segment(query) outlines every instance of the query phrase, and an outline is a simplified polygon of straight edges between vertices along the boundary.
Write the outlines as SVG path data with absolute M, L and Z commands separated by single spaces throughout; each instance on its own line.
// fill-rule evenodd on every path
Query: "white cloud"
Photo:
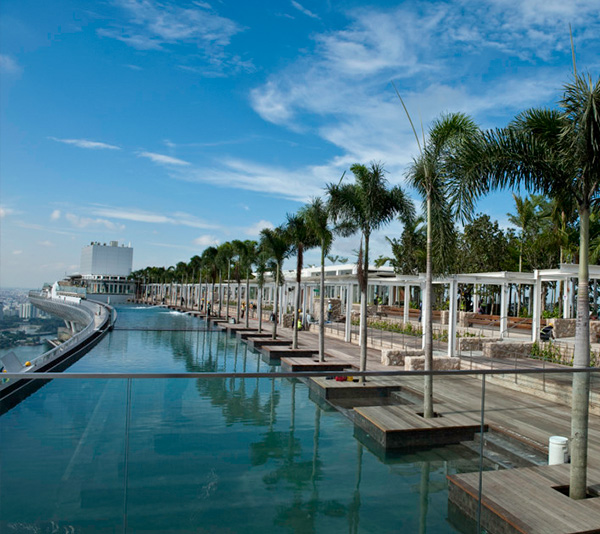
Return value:
M 245 234 L 252 237 L 258 237 L 263 229 L 268 228 L 272 229 L 276 226 L 272 222 L 265 220 L 261 220 L 253 225 L 244 229 Z
M 66 213 L 65 218 L 69 223 L 78 228 L 82 229 L 98 227 L 104 227 L 109 230 L 116 231 L 123 231 L 125 228 L 125 226 L 116 224 L 111 221 L 104 219 L 98 218 L 94 219 L 89 217 L 84 217 L 71 213 Z
M 47 240 L 43 241 L 38 242 L 39 245 L 46 247 L 54 247 L 55 245 L 51 241 Z
M 80 148 L 93 149 L 99 149 L 120 150 L 120 147 L 102 142 L 92 141 L 84 139 L 63 139 L 50 136 L 49 139 L 59 142 L 76 146 Z
M 61 211 L 57 209 L 56 209 L 54 210 L 53 210 L 50 216 L 50 220 L 55 221 L 61 218 Z
M 326 183 L 333 180 L 341 174 L 337 171 L 331 171 L 330 167 L 304 167 L 293 170 L 261 164 L 246 160 L 230 159 L 222 159 L 219 167 L 211 168 L 193 168 L 174 172 L 170 175 L 176 179 L 192 182 L 209 183 L 225 187 L 238 188 L 301 201 L 306 201 L 312 196 L 319 196 L 323 194 L 323 188 Z
M 21 66 L 11 57 L 4 54 L 0 54 L 0 72 L 13 75 L 16 74 L 21 74 L 22 70 Z
M 220 241 L 216 239 L 215 236 L 211 235 L 202 235 L 193 240 L 193 245 L 204 246 L 204 247 L 209 246 L 218 245 Z
M 141 157 L 147 158 L 155 163 L 167 165 L 187 166 L 191 164 L 186 161 L 180 159 L 165 155 L 149 152 L 142 152 L 138 155 Z
M 0 206 L 0 219 L 4 218 L 15 213 L 17 213 L 13 209 Z
M 130 221 L 155 224 L 168 224 L 185 226 L 202 229 L 216 229 L 220 226 L 213 223 L 209 223 L 190 214 L 183 212 L 177 212 L 168 215 L 142 210 L 135 208 L 123 208 L 103 206 L 95 206 L 90 208 L 90 212 L 94 215 L 111 219 L 130 220 Z
M 296 9 L 302 13 L 312 18 L 319 19 L 320 19 L 320 17 L 303 6 L 299 3 L 294 0 L 291 0 L 291 5 Z
M 21 255 L 23 252 L 23 250 L 13 250 L 12 253 L 14 255 Z
M 213 67 L 214 71 L 245 68 L 237 57 L 226 53 L 225 49 L 233 36 L 244 29 L 234 21 L 219 15 L 208 4 L 201 2 L 193 2 L 190 6 L 182 7 L 176 4 L 159 3 L 152 0 L 116 0 L 116 4 L 126 13 L 127 19 L 124 23 L 113 22 L 110 27 L 101 28 L 97 30 L 98 35 L 118 40 L 138 50 L 162 50 L 184 44 L 195 44 L 206 59 L 206 63 Z M 197 53 L 195 60 L 198 61 Z

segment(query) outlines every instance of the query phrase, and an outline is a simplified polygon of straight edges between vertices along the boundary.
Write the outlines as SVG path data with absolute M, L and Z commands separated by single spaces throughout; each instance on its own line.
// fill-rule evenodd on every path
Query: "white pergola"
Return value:
M 470 284 L 474 286 L 473 309 L 478 310 L 481 286 L 500 286 L 500 338 L 506 337 L 508 330 L 509 304 L 509 286 L 518 285 L 529 287 L 532 304 L 532 342 L 539 338 L 542 309 L 542 284 L 549 282 L 563 282 L 563 318 L 570 318 L 574 316 L 578 264 L 562 264 L 558 269 L 537 270 L 532 273 L 512 272 L 465 273 L 434 278 L 433 284 L 447 286 L 448 294 L 455 297 L 449 299 L 448 338 L 448 357 L 455 356 L 458 312 L 458 284 Z M 369 270 L 368 290 L 369 300 L 381 293 L 380 288 L 386 288 L 389 300 L 402 289 L 404 294 L 403 309 L 403 321 L 409 323 L 409 298 L 412 287 L 419 287 L 423 295 L 425 291 L 425 274 L 413 275 L 396 275 L 390 267 L 376 268 L 372 266 Z M 352 305 L 359 297 L 356 265 L 336 265 L 325 267 L 326 294 L 340 299 L 345 310 L 345 339 L 350 342 Z M 143 295 L 165 297 L 174 298 L 198 303 L 205 297 L 210 300 L 211 290 L 204 284 L 146 284 Z M 301 285 L 303 314 L 314 308 L 315 289 L 320 287 L 320 267 L 303 268 Z M 280 318 L 289 305 L 294 305 L 290 294 L 296 287 L 296 274 L 294 270 L 285 271 L 279 302 Z M 275 292 L 275 281 L 269 276 L 263 287 L 263 301 L 273 304 Z M 597 303 L 597 282 L 600 278 L 600 265 L 589 265 L 590 282 L 594 288 Z M 225 295 L 225 281 L 214 288 L 220 300 L 230 298 Z M 245 292 L 245 283 L 241 282 L 241 299 L 250 301 Z M 237 294 L 237 282 L 230 281 L 230 293 Z M 250 281 L 251 294 L 258 291 L 257 282 Z M 328 296 L 319 295 L 322 299 Z

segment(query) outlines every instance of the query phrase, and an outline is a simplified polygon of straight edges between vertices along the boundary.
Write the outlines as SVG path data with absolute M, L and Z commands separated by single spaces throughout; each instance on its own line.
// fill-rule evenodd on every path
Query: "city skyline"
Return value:
M 147 0 L 78 3 L 67 0 L 52 5 L 27 1 L 3 1 L 0 40 L 1 110 L 0 287 L 37 287 L 78 270 L 81 249 L 92 241 L 130 243 L 134 247 L 133 269 L 184 262 L 207 246 L 234 239 L 256 239 L 261 228 L 280 224 L 313 196 L 323 195 L 325 183 L 334 182 L 355 162 L 383 161 L 391 183 L 405 185 L 404 173 L 418 149 L 409 124 L 390 82 L 395 82 L 416 122 L 426 127 L 443 112 L 467 112 L 484 128 L 504 126 L 515 114 L 531 106 L 555 106 L 573 70 L 568 24 L 572 25 L 579 68 L 597 78 L 600 14 L 594 1 L 482 1 L 475 6 L 465 1 L 429 2 L 272 2 L 258 9 L 243 2 L 155 2 Z M 507 213 L 513 209 L 512 196 L 506 191 L 481 200 L 477 208 L 508 227 Z M 398 236 L 402 227 L 397 221 L 375 236 L 372 258 L 388 250 L 383 235 Z M 332 253 L 352 258 L 359 238 L 336 240 Z M 309 252 L 306 263 L 317 263 L 318 252 Z

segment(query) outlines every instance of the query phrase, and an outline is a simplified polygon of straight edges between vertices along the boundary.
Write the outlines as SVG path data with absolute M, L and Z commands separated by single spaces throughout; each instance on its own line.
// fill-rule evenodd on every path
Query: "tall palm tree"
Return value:
M 373 162 L 369 167 L 357 163 L 351 167 L 356 182 L 352 184 L 328 184 L 327 189 L 332 217 L 342 235 L 350 235 L 357 231 L 361 231 L 361 241 L 358 264 L 358 278 L 361 291 L 361 314 L 360 318 L 361 342 L 360 371 L 366 371 L 367 355 L 367 303 L 369 247 L 371 234 L 390 222 L 398 214 L 407 219 L 414 217 L 414 206 L 398 185 L 388 189 L 383 166 Z
M 246 283 L 245 296 L 246 304 L 245 323 L 245 327 L 248 328 L 249 324 L 250 307 L 249 306 L 250 278 L 252 275 L 252 267 L 257 260 L 258 252 L 258 242 L 251 240 L 245 240 L 240 259 L 240 263 L 242 271 L 246 276 Z
M 324 362 L 325 318 L 325 260 L 330 250 L 333 240 L 333 234 L 328 225 L 329 219 L 329 209 L 326 203 L 320 198 L 314 198 L 312 202 L 301 209 L 301 213 L 311 231 L 318 240 L 321 250 L 320 289 L 319 293 L 320 297 L 319 328 L 319 361 Z M 353 298 L 349 294 L 347 298 Z
M 210 298 L 210 304 L 211 312 L 214 313 L 214 288 L 218 275 L 218 257 L 219 253 L 217 248 L 213 246 L 208 246 L 203 252 L 201 256 L 202 263 L 206 271 L 207 289 L 208 290 L 208 280 L 212 283 Z M 208 291 L 206 293 L 205 308 L 207 315 L 210 315 L 208 311 L 209 302 Z
M 286 232 L 291 246 L 290 253 L 297 255 L 296 276 L 295 299 L 292 348 L 297 350 L 298 346 L 298 332 L 299 312 L 301 301 L 301 279 L 302 275 L 304 251 L 317 246 L 318 242 L 310 227 L 307 223 L 301 210 L 296 214 L 287 216 Z
M 257 282 L 258 288 L 258 302 L 257 306 L 258 310 L 258 332 L 262 333 L 262 322 L 263 300 L 263 291 L 265 280 L 265 274 L 267 270 L 267 265 L 269 258 L 269 254 L 264 249 L 262 243 L 258 246 L 256 259 L 255 263 L 256 267 Z
M 226 313 L 226 319 L 229 320 L 229 303 L 230 285 L 232 261 L 235 254 L 233 245 L 229 242 L 225 242 L 218 246 L 220 271 L 221 275 L 225 270 L 227 274 L 225 303 Z M 219 315 L 221 315 L 222 299 L 223 301 L 222 292 L 220 290 L 221 296 L 219 302 Z M 222 280 L 222 276 L 219 276 L 220 280 Z
M 432 306 L 433 285 L 432 281 L 433 273 L 433 235 L 436 235 L 436 253 L 438 257 L 438 263 L 443 265 L 451 253 L 451 246 L 455 241 L 455 232 L 453 207 L 448 200 L 448 161 L 453 151 L 461 140 L 473 136 L 477 131 L 477 125 L 467 116 L 460 113 L 447 114 L 434 121 L 418 157 L 413 162 L 408 172 L 408 177 L 423 199 L 427 225 L 425 294 L 422 310 L 425 360 L 424 370 L 429 371 L 433 369 Z M 424 418 L 434 417 L 433 406 L 433 375 L 425 375 L 424 380 Z M 457 298 L 454 294 L 450 298 Z
M 269 257 L 273 259 L 275 272 L 275 291 L 274 314 L 273 331 L 272 338 L 276 340 L 277 332 L 278 310 L 279 292 L 279 288 L 281 281 L 281 275 L 283 262 L 289 255 L 291 247 L 284 228 L 280 226 L 274 229 L 266 228 L 261 231 L 261 246 L 265 252 L 269 253 Z
M 590 363 L 589 326 L 589 234 L 590 212 L 600 199 L 600 80 L 593 82 L 590 76 L 581 76 L 576 73 L 572 82 L 565 85 L 563 97 L 559 103 L 562 110 L 532 109 L 521 114 L 506 128 L 487 132 L 479 139 L 465 146 L 461 157 L 465 174 L 464 187 L 479 190 L 526 187 L 560 200 L 575 198 L 579 220 L 579 260 L 576 335 L 573 366 L 577 368 L 588 368 Z M 575 499 L 586 498 L 589 397 L 590 380 L 588 373 L 573 373 L 572 403 L 570 496 Z

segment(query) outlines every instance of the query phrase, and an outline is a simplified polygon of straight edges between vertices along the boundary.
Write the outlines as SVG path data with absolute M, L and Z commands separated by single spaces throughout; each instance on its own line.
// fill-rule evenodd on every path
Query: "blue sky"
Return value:
M 414 117 L 426 126 L 443 112 L 461 111 L 471 115 L 483 127 L 503 126 L 518 112 L 530 106 L 554 106 L 572 70 L 568 25 L 573 26 L 578 66 L 597 78 L 599 68 L 600 14 L 597 0 L 498 0 L 430 2 L 288 1 L 245 2 L 240 0 L 174 2 L 146 0 L 69 1 L 4 0 L 1 5 L 0 40 L 0 286 L 5 287 L 36 287 L 79 269 L 80 248 L 92 241 L 120 240 L 134 246 L 134 268 L 187 261 L 207 246 L 233 239 L 257 238 L 260 228 L 281 223 L 312 197 L 322 195 L 325 183 L 335 181 L 355 162 L 383 161 L 391 183 L 404 184 L 404 172 L 417 150 L 411 129 L 390 83 L 394 80 Z M 482 200 L 478 208 L 504 224 L 513 202 L 506 192 Z M 395 222 L 374 239 L 374 256 L 387 251 L 383 235 L 398 236 L 402 226 Z M 352 258 L 358 239 L 337 240 L 333 253 Z M 307 254 L 307 263 L 317 263 L 317 254 Z

